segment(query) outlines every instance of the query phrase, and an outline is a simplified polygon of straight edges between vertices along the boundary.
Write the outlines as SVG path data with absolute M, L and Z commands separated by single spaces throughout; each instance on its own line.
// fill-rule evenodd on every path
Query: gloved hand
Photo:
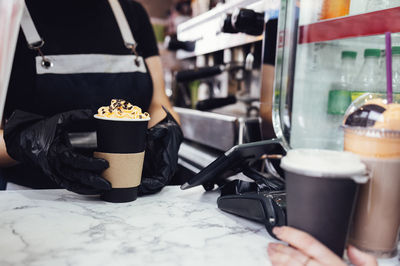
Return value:
M 179 147 L 183 139 L 183 134 L 179 125 L 170 113 L 163 106 L 163 108 L 167 115 L 163 120 L 148 130 L 147 135 L 147 145 L 146 145 L 144 162 L 141 185 L 139 187 L 139 195 L 152 194 L 159 191 L 170 182 L 177 169 L 178 153 Z
M 58 114 L 48 118 L 34 114 L 17 110 L 11 116 L 5 125 L 4 134 L 4 138 L 8 153 L 13 159 L 39 168 L 50 178 L 60 186 L 77 193 L 82 194 L 98 194 L 103 191 L 111 189 L 111 184 L 100 176 L 101 172 L 108 168 L 108 162 L 102 159 L 93 158 L 84 156 L 74 151 L 69 140 L 67 129 L 74 121 L 90 119 L 93 116 L 91 110 L 76 110 Z

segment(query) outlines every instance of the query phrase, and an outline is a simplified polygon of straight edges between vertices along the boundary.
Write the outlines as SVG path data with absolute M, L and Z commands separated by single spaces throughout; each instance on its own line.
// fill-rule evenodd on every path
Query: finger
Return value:
M 273 243 L 269 244 L 268 249 L 269 253 L 274 254 L 279 254 L 279 257 L 285 257 L 290 258 L 290 265 L 294 264 L 305 265 L 310 259 L 310 257 L 302 253 L 294 248 L 281 244 L 277 243 Z
M 58 121 L 58 124 L 69 125 L 77 121 L 86 120 L 92 118 L 93 114 L 93 112 L 89 109 L 80 109 L 78 110 L 74 110 L 66 112 L 60 114 Z
M 110 182 L 103 178 L 99 175 L 90 171 L 83 170 L 72 168 L 71 167 L 67 165 L 63 165 L 63 166 L 59 168 L 59 174 L 66 179 L 73 183 L 81 184 L 98 190 L 103 190 L 103 191 L 112 189 L 111 188 L 111 186 Z
M 353 246 L 349 245 L 347 253 L 351 263 L 356 266 L 378 266 L 377 261 L 373 256 L 363 252 L 359 250 Z
M 65 151 L 59 155 L 59 157 L 62 163 L 69 166 L 73 168 L 91 171 L 98 173 L 102 172 L 109 167 L 109 164 L 106 160 L 99 158 L 88 157 L 72 151 Z
M 273 232 L 279 239 L 286 242 L 299 250 L 309 256 L 315 259 L 320 262 L 326 261 L 330 261 L 333 263 L 337 262 L 338 266 L 342 262 L 340 258 L 317 240 L 307 233 L 304 232 L 291 227 L 285 226 L 280 227 L 274 227 Z
M 102 190 L 100 190 L 89 187 L 81 184 L 75 183 L 72 182 L 64 178 L 57 177 L 53 174 L 51 175 L 54 181 L 61 187 L 73 192 L 84 195 L 95 195 L 99 194 L 104 191 Z
M 104 191 L 80 184 L 81 183 L 69 183 L 69 186 L 64 188 L 75 193 L 83 195 L 97 195 L 103 193 Z
M 77 180 L 84 184 L 93 188 L 105 191 L 111 189 L 111 183 L 99 175 L 98 174 L 87 171 L 81 171 L 80 174 L 80 178 L 78 179 Z
M 300 262 L 302 261 L 297 260 L 291 256 L 291 251 L 285 249 L 279 248 L 274 245 L 269 244 L 268 248 L 268 252 L 269 258 L 272 264 L 272 265 L 283 266 L 281 265 L 296 266 L 304 266 L 307 261 L 307 256 L 305 262 Z

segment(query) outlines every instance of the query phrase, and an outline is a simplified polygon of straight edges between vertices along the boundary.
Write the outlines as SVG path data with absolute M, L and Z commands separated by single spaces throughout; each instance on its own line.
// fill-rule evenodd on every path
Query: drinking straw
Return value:
M 393 97 L 392 78 L 392 59 L 391 40 L 391 34 L 390 32 L 386 32 L 385 34 L 386 54 L 386 70 L 387 90 L 387 100 L 388 104 L 392 103 L 393 101 Z

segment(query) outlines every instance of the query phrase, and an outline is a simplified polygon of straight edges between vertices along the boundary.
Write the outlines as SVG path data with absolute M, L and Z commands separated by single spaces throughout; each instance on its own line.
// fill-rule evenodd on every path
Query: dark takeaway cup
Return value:
M 296 150 L 290 150 L 281 162 L 281 166 L 285 171 L 287 199 L 287 211 L 288 225 L 304 231 L 308 233 L 325 245 L 342 258 L 347 239 L 349 226 L 353 212 L 359 185 L 368 181 L 368 177 L 366 174 L 366 168 L 357 155 L 345 152 L 311 149 L 298 149 Z
M 101 198 L 106 201 L 117 203 L 134 201 L 137 197 L 138 187 L 140 184 L 144 158 L 144 153 L 146 145 L 146 135 L 148 122 L 151 118 L 145 119 L 113 118 L 100 117 L 95 114 L 96 122 L 97 144 L 97 150 L 95 153 L 95 157 L 106 159 L 111 166 L 103 172 L 102 176 L 112 184 L 112 189 L 101 195 Z

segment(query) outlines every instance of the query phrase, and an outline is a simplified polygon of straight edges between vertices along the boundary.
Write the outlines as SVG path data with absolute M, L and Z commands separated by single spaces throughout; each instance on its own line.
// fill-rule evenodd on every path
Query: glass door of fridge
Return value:
M 352 101 L 367 92 L 375 94 L 384 94 L 386 89 L 385 50 L 385 33 L 390 32 L 392 37 L 393 69 L 399 71 L 400 63 L 395 58 L 400 45 L 400 7 L 383 6 L 384 8 L 371 12 L 367 9 L 358 8 L 354 15 L 349 14 L 351 5 L 355 5 L 358 0 L 320 0 L 282 0 L 278 28 L 278 41 L 274 93 L 273 121 L 275 133 L 282 141 L 286 148 L 315 148 L 339 150 L 343 149 L 343 134 L 340 127 L 345 111 Z M 394 85 L 395 101 L 399 100 L 399 81 L 393 80 Z M 395 2 L 400 5 L 400 1 Z

